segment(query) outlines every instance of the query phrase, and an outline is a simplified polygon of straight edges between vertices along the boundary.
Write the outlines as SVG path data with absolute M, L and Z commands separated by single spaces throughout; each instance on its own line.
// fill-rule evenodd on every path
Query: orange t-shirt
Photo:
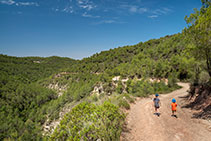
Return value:
M 171 106 L 172 106 L 172 110 L 175 111 L 176 111 L 177 104 L 176 103 L 172 103 Z

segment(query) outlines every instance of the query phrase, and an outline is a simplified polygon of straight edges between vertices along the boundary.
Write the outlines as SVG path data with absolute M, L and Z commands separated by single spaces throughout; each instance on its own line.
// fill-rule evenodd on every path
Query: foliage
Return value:
M 133 96 L 144 97 L 148 95 L 146 94 L 151 94 L 153 93 L 153 89 L 150 83 L 146 81 L 142 80 L 140 81 L 133 81 L 127 86 L 128 88 L 128 93 L 135 95 Z
M 119 80 L 118 85 L 116 89 L 116 92 L 120 94 L 122 94 L 124 89 L 124 87 L 121 81 L 120 82 Z
M 42 114 L 36 114 L 39 109 L 51 101 L 55 100 L 57 97 L 56 93 L 53 91 L 43 87 L 36 82 L 58 72 L 61 69 L 70 65 L 77 62 L 72 59 L 57 57 L 50 57 L 46 58 L 36 57 L 24 57 L 22 58 L 6 56 L 7 55 L 0 55 L 0 116 L 1 120 L 0 121 L 0 140 L 6 139 L 33 140 L 39 140 L 42 138 L 41 131 L 40 123 L 42 124 L 46 117 Z
M 66 114 L 62 121 L 61 120 L 60 125 L 56 129 L 49 140 L 95 140 L 99 139 L 104 140 L 118 140 L 120 136 L 121 130 L 125 116 L 121 113 L 120 112 L 117 107 L 112 104 L 106 101 L 103 105 L 97 106 L 93 104 L 85 103 L 85 102 L 78 105 L 75 108 L 74 107 L 70 113 Z
M 197 9 L 194 9 L 194 13 L 192 13 L 188 18 L 186 15 L 185 19 L 187 23 L 189 25 L 188 29 L 185 29 L 184 31 L 187 36 L 186 40 L 187 39 L 190 42 L 187 49 L 196 59 L 206 61 L 206 70 L 209 74 L 210 78 L 211 76 L 211 41 L 210 43 L 211 37 L 211 1 L 209 0 L 202 0 L 202 4 L 203 4 L 199 12 Z
M 209 74 L 205 71 L 204 71 L 200 73 L 199 78 L 199 83 L 202 84 L 207 84 L 205 83 L 209 82 Z
M 122 100 L 119 100 L 118 106 L 124 108 L 128 110 L 130 109 L 130 105 L 129 104 L 125 99 L 120 99 Z
M 168 85 L 164 84 L 166 83 L 161 80 L 160 82 L 150 82 L 147 80 L 135 81 L 134 80 L 129 82 L 128 81 L 127 89 L 128 93 L 133 95 L 134 96 L 141 97 L 145 97 L 149 95 L 149 94 L 160 93 L 166 93 L 176 89 L 181 88 L 176 84 L 176 80 L 174 78 L 170 78 L 172 79 L 169 79 L 169 81 Z M 127 96 L 126 97 L 127 99 Z
M 0 102 L 1 107 L 0 111 L 1 119 L 0 123 L 1 125 L 0 129 L 1 131 L 0 137 L 1 139 L 13 137 L 14 133 L 15 134 L 15 138 L 22 139 L 34 139 L 41 138 L 41 130 L 39 126 L 35 120 L 32 119 L 37 119 L 41 116 L 36 115 L 35 112 L 42 105 L 43 105 L 56 98 L 56 96 L 54 92 L 48 89 L 42 87 L 36 84 L 24 85 L 26 84 L 19 84 L 15 92 L 9 93 L 7 93 L 3 92 L 1 96 L 2 96 Z
M 134 103 L 135 101 L 133 97 L 131 95 L 127 94 L 123 94 L 122 96 L 121 94 L 121 98 L 125 98 L 129 103 Z

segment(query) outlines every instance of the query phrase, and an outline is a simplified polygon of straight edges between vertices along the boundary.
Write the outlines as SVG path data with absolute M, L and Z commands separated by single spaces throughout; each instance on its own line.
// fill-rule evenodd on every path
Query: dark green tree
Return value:
M 186 29 L 184 30 L 190 43 L 187 49 L 189 50 L 194 57 L 198 60 L 202 60 L 206 61 L 206 69 L 209 74 L 210 78 L 211 76 L 211 1 L 209 0 L 202 0 L 202 6 L 200 10 L 194 9 L 194 13 L 192 13 L 188 18 L 186 15 L 185 19 L 187 23 L 188 25 L 189 23 L 188 29 Z

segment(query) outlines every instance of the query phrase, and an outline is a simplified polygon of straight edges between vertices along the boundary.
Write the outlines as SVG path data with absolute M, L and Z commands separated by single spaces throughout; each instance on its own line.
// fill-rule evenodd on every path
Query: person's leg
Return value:
M 157 107 L 157 115 L 160 116 L 159 107 Z
M 172 110 L 172 116 L 174 116 L 174 110 Z
M 174 111 L 175 115 L 173 115 L 177 118 L 178 118 L 176 114 L 176 110 Z

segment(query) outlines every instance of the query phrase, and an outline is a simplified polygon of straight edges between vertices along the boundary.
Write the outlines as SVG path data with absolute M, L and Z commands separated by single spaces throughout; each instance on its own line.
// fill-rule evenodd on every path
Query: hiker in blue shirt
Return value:
M 159 94 L 155 94 L 155 98 L 153 99 L 155 110 L 155 114 L 159 116 L 160 114 L 159 115 L 158 110 L 160 107 L 161 103 L 159 97 L 158 99 Z

